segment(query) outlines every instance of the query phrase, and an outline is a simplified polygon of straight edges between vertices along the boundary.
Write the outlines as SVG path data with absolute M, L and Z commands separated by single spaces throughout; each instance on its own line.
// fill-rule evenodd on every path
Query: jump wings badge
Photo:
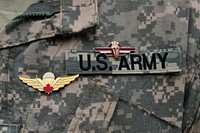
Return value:
M 45 91 L 45 93 L 49 94 L 53 92 L 51 91 L 56 91 L 60 88 L 64 87 L 64 85 L 66 85 L 73 81 L 74 80 L 79 76 L 79 74 L 71 76 L 59 77 L 57 77 L 56 80 L 54 74 L 50 72 L 48 72 L 44 74 L 42 79 L 38 78 L 32 79 L 34 78 L 28 78 L 23 76 L 19 76 L 20 81 L 21 80 L 28 85 L 33 87 L 34 88 L 39 90 L 40 91 Z
M 123 56 L 128 53 L 133 53 L 135 52 L 135 48 L 123 47 L 120 46 L 119 42 L 115 41 L 114 42 L 110 42 L 112 43 L 108 46 L 110 47 L 104 47 L 94 48 L 94 51 L 97 52 L 103 53 L 107 56 L 109 57 L 113 56 L 117 61 L 117 59 L 119 56 Z

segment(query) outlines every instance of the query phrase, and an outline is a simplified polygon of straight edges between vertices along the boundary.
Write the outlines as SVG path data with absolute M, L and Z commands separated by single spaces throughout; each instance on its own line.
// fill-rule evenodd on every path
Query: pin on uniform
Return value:
M 29 78 L 21 76 L 19 76 L 19 79 L 23 81 L 25 83 L 34 88 L 39 90 L 40 91 L 45 91 L 45 93 L 49 94 L 53 92 L 51 91 L 56 91 L 61 88 L 68 84 L 74 80 L 79 76 L 79 74 L 72 76 L 61 77 L 57 77 L 56 80 L 54 74 L 51 72 L 46 72 L 43 76 L 43 78 L 42 79 L 38 78 L 32 79 L 34 78 Z

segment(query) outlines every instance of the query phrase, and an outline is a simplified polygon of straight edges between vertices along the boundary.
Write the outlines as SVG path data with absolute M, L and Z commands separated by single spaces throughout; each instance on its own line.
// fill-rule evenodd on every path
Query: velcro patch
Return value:
M 90 50 L 91 51 L 75 50 L 67 50 L 66 53 L 66 61 L 67 73 L 70 74 L 125 74 L 146 74 L 169 73 L 176 73 L 181 71 L 182 59 L 181 51 L 179 48 L 163 49 L 156 50 L 150 51 L 141 51 L 139 48 L 121 47 L 117 55 L 119 56 L 115 56 L 115 52 L 111 51 L 114 49 L 108 48 L 94 48 L 94 51 Z

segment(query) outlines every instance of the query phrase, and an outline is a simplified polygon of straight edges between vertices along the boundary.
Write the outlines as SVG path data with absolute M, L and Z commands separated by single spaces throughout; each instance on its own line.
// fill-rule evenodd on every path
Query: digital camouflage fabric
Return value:
M 29 133 L 70 133 L 87 132 L 103 133 L 107 132 L 118 133 L 137 133 L 141 132 L 148 133 L 196 133 L 200 132 L 200 71 L 199 67 L 200 55 L 200 47 L 199 43 L 200 29 L 200 1 L 196 0 L 54 0 L 47 0 L 35 3 L 27 8 L 24 13 L 16 17 L 0 30 L 0 132 L 5 133 L 5 132 L 12 133 L 16 132 Z M 69 60 L 73 61 L 76 58 L 67 58 L 68 51 L 71 49 L 89 51 L 96 47 L 108 47 L 112 41 L 118 41 L 122 47 L 128 47 L 139 48 L 144 51 L 153 51 L 163 49 L 180 49 L 181 53 L 181 72 L 171 73 L 160 73 L 154 74 L 150 73 L 138 74 L 95 74 L 81 75 L 74 81 L 55 92 L 49 95 L 23 83 L 18 76 L 25 76 L 29 78 L 42 78 L 46 72 L 50 72 L 54 73 L 55 77 L 62 77 L 68 75 L 67 70 L 70 69 Z

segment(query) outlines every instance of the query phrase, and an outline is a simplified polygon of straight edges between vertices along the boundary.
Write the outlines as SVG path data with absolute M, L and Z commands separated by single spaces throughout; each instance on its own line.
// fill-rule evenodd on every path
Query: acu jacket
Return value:
M 30 2 L 29 7 L 21 14 L 16 16 L 0 30 L 0 132 L 5 133 L 13 133 L 17 132 L 28 133 L 76 133 L 81 132 L 86 133 L 90 132 L 101 133 L 109 132 L 118 133 L 181 133 L 196 133 L 200 132 L 200 71 L 199 67 L 200 57 L 200 4 L 199 0 L 80 0 L 47 0 L 34 3 Z M 79 74 L 69 85 L 64 80 L 60 80 L 59 84 L 66 84 L 58 87 L 56 91 L 51 92 L 52 87 L 56 88 L 54 84 L 44 84 L 44 79 L 48 81 Z M 117 48 L 121 48 L 118 52 L 114 53 L 110 44 L 116 44 Z M 39 87 L 43 84 L 43 88 Z

